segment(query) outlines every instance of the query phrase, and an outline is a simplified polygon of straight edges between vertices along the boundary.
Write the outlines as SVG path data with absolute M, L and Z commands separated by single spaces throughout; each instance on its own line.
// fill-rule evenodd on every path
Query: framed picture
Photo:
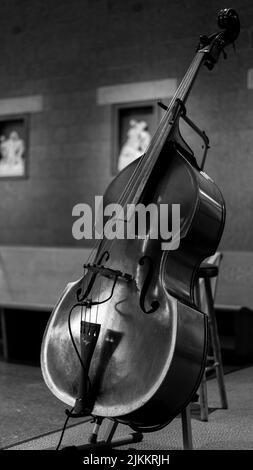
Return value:
M 9 115 L 7 116 L 0 116 L 0 179 L 13 179 L 26 178 L 28 175 L 28 115 Z
M 163 113 L 162 109 L 158 106 L 157 101 L 147 101 L 143 102 L 138 102 L 113 105 L 113 141 L 112 172 L 114 175 L 125 168 L 131 162 L 142 155 L 146 150 L 154 133 L 156 130 Z

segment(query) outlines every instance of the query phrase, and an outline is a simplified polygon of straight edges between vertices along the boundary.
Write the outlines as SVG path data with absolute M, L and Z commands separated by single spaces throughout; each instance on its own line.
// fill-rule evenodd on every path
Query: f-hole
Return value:
M 153 275 L 153 262 L 151 258 L 149 256 L 145 255 L 139 261 L 139 263 L 142 267 L 146 262 L 148 265 L 148 271 L 145 279 L 143 285 L 140 295 L 140 306 L 142 310 L 145 314 L 149 314 L 153 313 L 159 308 L 160 304 L 158 300 L 154 299 L 151 303 L 151 308 L 149 309 L 148 310 L 145 306 L 145 300 Z

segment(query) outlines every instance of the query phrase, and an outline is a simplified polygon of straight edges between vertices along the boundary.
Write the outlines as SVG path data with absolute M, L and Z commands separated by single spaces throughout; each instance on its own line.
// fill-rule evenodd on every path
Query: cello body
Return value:
M 166 205 L 168 221 L 172 219 L 174 203 L 180 208 L 180 244 L 174 249 L 164 250 L 162 236 L 153 237 L 153 227 L 151 219 L 147 221 L 145 237 L 139 237 L 137 230 L 133 237 L 102 238 L 91 262 L 84 265 L 84 275 L 75 282 L 68 284 L 51 315 L 44 336 L 41 349 L 41 368 L 45 382 L 54 395 L 74 409 L 73 417 L 90 415 L 115 419 L 142 431 L 156 430 L 170 422 L 191 400 L 200 382 L 205 364 L 207 340 L 207 318 L 195 304 L 195 288 L 199 266 L 204 259 L 215 253 L 222 235 L 225 221 L 225 204 L 220 191 L 213 181 L 199 168 L 189 148 L 180 136 L 179 120 L 185 112 L 185 102 L 202 62 L 211 70 L 224 47 L 236 39 L 240 29 L 239 18 L 233 9 L 226 9 L 219 12 L 218 23 L 222 31 L 202 38 L 197 54 L 171 102 L 145 154 L 122 171 L 111 183 L 104 196 L 104 205 L 119 203 L 148 206 L 152 204 L 159 210 Z M 124 216 L 122 222 L 125 228 Z
M 170 208 L 173 201 L 179 203 L 181 208 L 181 242 L 178 251 L 161 252 L 161 240 L 128 240 L 117 240 L 110 254 L 110 266 L 132 274 L 136 282 L 128 283 L 118 280 L 111 300 L 100 306 L 98 313 L 98 322 L 102 325 L 89 372 L 94 399 L 92 414 L 98 416 L 115 417 L 134 426 L 152 426 L 170 422 L 190 400 L 200 381 L 206 352 L 206 316 L 196 308 L 194 301 L 194 286 L 197 267 L 203 259 L 215 252 L 223 230 L 225 209 L 224 202 L 219 190 L 211 180 L 190 165 L 184 156 L 172 148 L 168 155 L 164 150 L 159 166 L 163 176 L 155 187 L 152 179 L 144 195 L 145 205 L 151 200 L 159 205 L 166 202 Z M 46 384 L 56 396 L 70 406 L 74 405 L 80 378 L 79 362 L 69 338 L 67 319 L 70 307 L 75 303 L 76 294 L 82 283 L 82 279 L 75 283 L 69 284 L 53 313 L 44 337 L 42 352 L 42 368 Z M 105 193 L 105 203 L 114 202 L 139 162 L 135 161 L 119 174 Z M 145 300 L 148 306 L 154 299 L 158 299 L 160 305 L 156 312 L 149 314 L 143 312 L 139 305 L 139 299 L 149 267 L 152 266 L 152 277 Z M 72 328 L 76 343 L 80 345 L 80 307 L 73 311 Z M 111 291 L 112 280 L 103 280 L 102 289 L 98 286 L 100 298 L 106 298 Z M 148 267 L 139 263 L 144 255 L 149 260 Z M 96 305 L 91 310 L 91 319 L 96 315 Z M 93 298 L 99 297 L 94 285 Z M 206 243 L 208 237 L 208 250 Z

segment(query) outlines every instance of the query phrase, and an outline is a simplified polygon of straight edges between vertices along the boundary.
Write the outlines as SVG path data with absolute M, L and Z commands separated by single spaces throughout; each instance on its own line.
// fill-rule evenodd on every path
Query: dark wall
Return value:
M 40 94 L 43 98 L 42 112 L 32 114 L 30 120 L 30 151 L 29 178 L 25 180 L 0 180 L 0 244 L 65 245 L 81 244 L 74 241 L 71 234 L 73 205 L 82 202 L 92 203 L 95 194 L 102 194 L 111 180 L 110 161 L 112 151 L 111 118 L 111 106 L 97 106 L 96 91 L 101 86 L 174 77 L 180 80 L 190 64 L 200 33 L 212 33 L 216 28 L 216 12 L 225 5 L 223 1 L 204 2 L 200 0 L 170 0 L 0 0 L 0 99 Z M 222 244 L 224 249 L 253 250 L 253 244 L 253 193 L 251 180 L 253 172 L 253 119 L 253 90 L 247 89 L 247 70 L 253 66 L 253 0 L 233 0 L 233 6 L 241 14 L 242 32 L 236 46 L 236 55 L 230 47 L 227 61 L 221 59 L 212 73 L 203 68 L 196 82 L 188 104 L 189 112 L 212 139 L 206 170 L 222 189 L 227 205 L 227 222 Z

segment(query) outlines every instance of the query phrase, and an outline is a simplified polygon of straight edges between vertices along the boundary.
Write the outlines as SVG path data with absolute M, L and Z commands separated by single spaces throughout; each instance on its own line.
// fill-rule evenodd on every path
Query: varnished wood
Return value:
M 167 204 L 169 220 L 173 204 L 180 204 L 180 245 L 178 250 L 163 252 L 160 238 L 152 239 L 150 225 L 144 241 L 136 235 L 134 240 L 124 239 L 111 242 L 103 238 L 93 261 L 98 265 L 101 258 L 106 259 L 103 273 L 94 275 L 89 266 L 83 278 L 68 285 L 52 314 L 44 338 L 41 353 L 41 365 L 45 382 L 56 396 L 71 406 L 80 400 L 84 402 L 83 413 L 88 412 L 100 417 L 114 417 L 142 431 L 155 429 L 166 424 L 188 405 L 200 382 L 205 362 L 206 350 L 206 315 L 199 311 L 195 304 L 194 289 L 198 267 L 204 259 L 215 253 L 223 231 L 225 220 L 225 206 L 221 193 L 210 178 L 200 171 L 194 158 L 182 141 L 179 130 L 179 117 L 185 110 L 184 106 L 201 64 L 205 63 L 211 69 L 217 61 L 222 49 L 237 38 L 241 27 L 235 10 L 225 9 L 219 13 L 219 25 L 223 30 L 208 37 L 203 35 L 200 46 L 183 80 L 175 94 L 144 156 L 132 164 L 115 179 L 106 192 L 104 203 L 137 204 Z M 85 360 L 78 358 L 80 347 L 80 327 L 82 323 L 98 323 L 100 331 L 97 337 L 89 372 L 89 392 L 83 397 L 85 375 Z M 105 276 L 106 269 L 116 273 L 126 273 L 127 277 L 117 275 L 115 288 L 112 292 L 112 279 Z M 85 399 L 89 401 L 88 411 L 85 405 Z M 148 267 L 144 264 L 143 259 L 148 260 Z M 149 284 L 146 288 L 147 277 Z
M 224 203 L 220 192 L 211 180 L 207 179 L 191 166 L 184 158 L 177 154 L 171 154 L 169 164 L 153 196 L 153 201 L 171 204 L 172 189 L 187 184 L 191 187 L 192 195 L 199 203 L 190 204 L 188 197 L 184 199 L 184 193 L 179 191 L 177 200 L 181 205 L 182 224 L 186 237 L 190 223 L 206 213 L 208 207 L 208 191 L 212 190 L 212 197 L 217 199 L 209 216 L 212 221 L 212 230 L 208 230 L 208 220 L 201 220 L 199 225 L 201 229 L 196 239 L 198 223 L 192 225 L 191 236 L 197 240 L 195 258 L 190 253 L 192 244 L 188 245 L 189 253 L 187 257 L 187 244 L 183 241 L 178 253 L 178 265 L 175 259 L 176 252 L 163 253 L 160 249 L 160 240 L 139 241 L 135 243 L 131 240 L 118 240 L 111 251 L 110 267 L 132 274 L 137 283 L 128 285 L 123 281 L 118 281 L 113 298 L 98 309 L 98 322 L 102 325 L 90 372 L 96 398 L 93 413 L 100 416 L 119 416 L 123 422 L 131 420 L 140 426 L 145 424 L 156 425 L 165 419 L 168 423 L 190 399 L 200 380 L 206 345 L 206 317 L 195 308 L 192 287 L 194 283 L 194 262 L 200 262 L 215 251 L 224 223 L 223 215 Z M 45 335 L 42 351 L 42 369 L 46 383 L 56 396 L 70 405 L 74 405 L 78 387 L 79 375 L 79 363 L 69 337 L 67 320 L 70 308 L 76 301 L 76 292 L 82 285 L 82 278 L 76 283 L 69 285 L 53 314 Z M 160 309 L 153 315 L 144 315 L 139 306 L 139 292 L 144 279 L 138 262 L 144 251 L 145 242 L 145 252 L 154 260 L 154 282 L 150 287 L 146 301 L 150 304 L 156 292 L 161 305 Z M 115 179 L 105 195 L 105 203 L 115 200 L 115 193 L 120 192 L 137 162 L 135 162 Z M 100 298 L 106 298 L 111 289 L 111 281 L 104 279 L 101 287 L 99 282 L 93 291 L 94 300 L 100 293 Z M 80 317 L 80 307 L 72 314 L 72 327 L 76 344 L 80 341 L 79 325 Z M 116 347 L 111 357 L 105 346 L 108 331 L 114 332 Z M 156 413 L 149 412 L 150 403 L 157 403 Z M 209 239 L 208 247 L 203 246 L 205 238 Z M 94 306 L 91 317 L 97 314 Z M 178 175 L 178 179 L 171 177 L 173 173 Z M 175 297 L 181 297 L 188 305 Z M 155 282 L 161 276 L 161 283 Z M 181 255 L 185 262 L 180 263 Z M 177 279 L 173 284 L 173 277 Z

